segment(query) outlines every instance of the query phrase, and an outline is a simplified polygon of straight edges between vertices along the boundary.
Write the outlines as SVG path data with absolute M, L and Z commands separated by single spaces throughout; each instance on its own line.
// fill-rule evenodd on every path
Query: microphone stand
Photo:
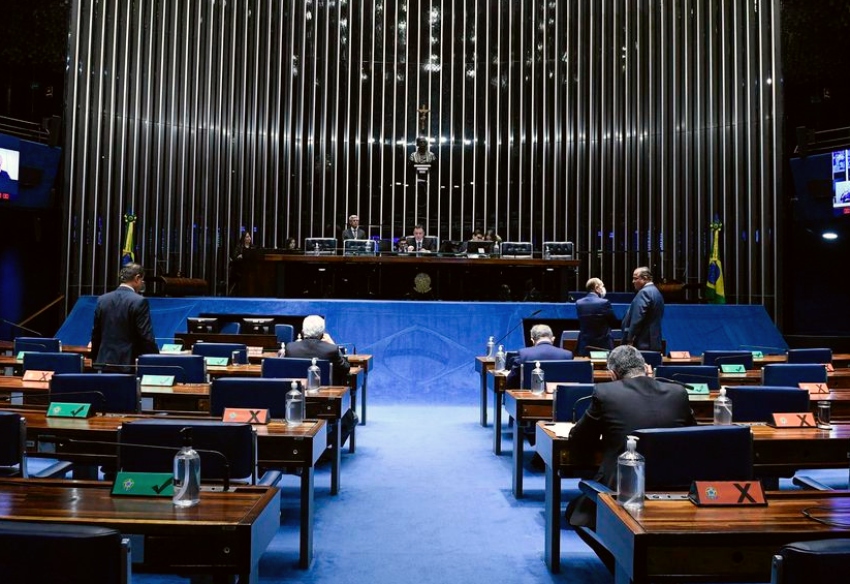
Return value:
M 504 335 L 500 339 L 494 343 L 494 347 L 496 347 L 500 344 L 523 323 L 525 319 L 531 318 L 542 312 L 542 309 L 538 309 L 522 319 L 515 325 Z

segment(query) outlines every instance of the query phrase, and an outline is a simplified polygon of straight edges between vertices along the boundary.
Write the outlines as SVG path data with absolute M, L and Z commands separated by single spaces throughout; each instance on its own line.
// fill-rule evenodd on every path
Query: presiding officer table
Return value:
M 242 487 L 233 492 L 202 492 L 200 504 L 186 509 L 176 508 L 169 497 L 111 497 L 112 484 L 99 481 L 74 481 L 19 479 L 0 479 L 0 519 L 7 521 L 84 524 L 115 529 L 133 538 L 132 559 L 146 571 L 161 573 L 197 573 L 215 575 L 237 575 L 239 582 L 258 582 L 258 564 L 261 556 L 279 529 L 280 501 L 278 489 L 269 487 Z M 32 561 L 51 561 L 51 558 L 32 558 Z

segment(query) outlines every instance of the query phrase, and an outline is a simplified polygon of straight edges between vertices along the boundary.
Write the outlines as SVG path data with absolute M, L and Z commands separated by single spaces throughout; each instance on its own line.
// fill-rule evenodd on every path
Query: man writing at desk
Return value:
M 590 406 L 569 434 L 570 452 L 576 456 L 592 458 L 597 449 L 602 449 L 602 461 L 594 480 L 616 490 L 617 470 L 617 458 L 625 449 L 627 435 L 638 429 L 651 428 L 669 428 L 696 425 L 686 389 L 679 385 L 661 382 L 646 375 L 646 364 L 639 350 L 629 345 L 621 345 L 612 350 L 608 355 L 607 367 L 615 381 L 597 384 L 593 392 Z M 594 502 L 582 495 L 571 501 L 565 512 L 570 525 L 595 528 L 596 510 Z
M 417 224 L 414 228 L 412 237 L 408 237 L 406 241 L 406 251 L 411 253 L 430 252 L 437 252 L 435 238 L 426 238 L 425 235 L 424 228 L 421 224 Z

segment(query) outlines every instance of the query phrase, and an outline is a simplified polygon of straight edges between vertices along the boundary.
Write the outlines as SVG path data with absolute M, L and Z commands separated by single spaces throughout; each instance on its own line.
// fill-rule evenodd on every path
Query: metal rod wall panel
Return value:
M 504 240 L 572 240 L 582 261 L 575 283 L 580 288 L 588 276 L 601 276 L 612 290 L 629 290 L 632 268 L 649 264 L 659 280 L 705 281 L 711 245 L 709 224 L 716 216 L 723 224 L 721 250 L 729 302 L 762 303 L 777 317 L 780 273 L 777 258 L 781 154 L 779 0 L 572 0 L 568 2 L 491 0 L 339 0 L 319 3 L 290 0 L 74 0 L 70 25 L 66 103 L 66 293 L 70 301 L 82 294 L 101 293 L 114 285 L 125 234 L 124 213 L 137 214 L 135 256 L 154 273 L 204 278 L 218 294 L 227 278 L 228 253 L 244 229 L 252 232 L 258 245 L 281 248 L 288 237 L 338 236 L 349 214 L 358 213 L 371 234 L 391 239 L 407 234 L 417 222 L 442 239 L 466 239 L 473 228 L 495 228 Z M 437 159 L 422 188 L 409 161 L 418 134 L 425 134 Z M 428 109 L 420 131 L 420 107 Z

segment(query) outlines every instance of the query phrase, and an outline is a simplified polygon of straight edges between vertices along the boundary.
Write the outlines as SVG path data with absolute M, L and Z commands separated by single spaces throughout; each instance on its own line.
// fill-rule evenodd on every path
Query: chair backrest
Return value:
M 734 422 L 767 422 L 771 420 L 771 414 L 787 412 L 808 412 L 810 407 L 810 397 L 808 392 L 799 388 L 768 386 L 731 386 L 726 388 L 728 397 L 732 403 L 732 416 Z
M 847 574 L 850 570 L 850 538 L 837 538 L 833 539 L 812 540 L 785 544 L 773 558 L 771 576 L 771 584 L 832 584 L 840 580 L 840 574 Z
M 307 377 L 307 370 L 312 363 L 312 358 L 273 357 L 263 358 L 261 369 L 261 376 L 265 378 L 285 378 L 290 379 L 294 378 L 303 379 Z M 320 370 L 321 385 L 330 385 L 332 377 L 332 367 L 330 361 L 323 359 L 317 359 L 317 365 Z
M 544 371 L 544 378 L 547 383 L 552 382 L 560 382 L 593 383 L 593 365 L 591 361 L 584 359 L 579 360 L 543 360 L 539 361 L 541 369 Z M 521 388 L 531 388 L 531 373 L 535 366 L 535 362 L 527 362 L 522 364 Z
M 221 416 L 226 408 L 237 408 L 268 409 L 271 418 L 284 418 L 286 409 L 286 395 L 291 389 L 291 380 L 287 380 L 275 378 L 250 378 L 228 377 L 214 379 L 210 388 L 210 414 L 217 417 Z
M 13 350 L 15 355 L 22 351 L 37 352 L 61 352 L 61 343 L 60 339 L 56 338 L 28 337 L 15 337 L 13 345 Z
M 165 375 L 174 376 L 176 383 L 204 383 L 207 379 L 206 363 L 203 356 L 199 355 L 169 354 L 147 354 L 139 356 L 137 363 L 137 373 L 139 377 L 146 375 Z
M 654 370 L 654 376 L 657 378 L 662 378 L 688 384 L 693 383 L 704 383 L 708 385 L 709 389 L 719 389 L 720 385 L 719 376 L 719 367 L 712 365 L 659 365 Z
M 134 374 L 105 373 L 83 373 L 79 374 L 55 374 L 50 381 L 50 401 L 92 404 L 92 409 L 99 413 L 138 413 L 140 409 L 140 398 L 138 380 Z
M 754 368 L 754 361 L 752 352 L 740 350 L 707 350 L 703 352 L 702 361 L 704 365 L 713 365 L 719 367 L 723 365 L 744 365 L 745 369 L 750 370 Z
M 275 324 L 275 332 L 278 342 L 288 343 L 294 341 L 294 329 L 293 325 L 289 324 Z
M 26 425 L 25 418 L 13 412 L 0 411 L 0 476 L 20 476 L 27 478 L 26 451 Z
M 252 484 L 256 482 L 256 436 L 251 424 L 227 423 L 212 420 L 142 419 L 122 424 L 119 433 L 119 469 L 134 472 L 173 472 L 173 457 L 183 444 L 182 428 L 191 427 L 192 446 L 198 450 L 201 458 L 201 482 L 212 480 L 219 481 L 227 477 L 234 480 L 250 480 Z M 172 449 L 158 449 L 128 446 L 128 444 L 174 447 Z
M 647 491 L 688 489 L 694 480 L 750 480 L 753 474 L 752 436 L 750 428 L 738 426 L 690 426 L 692 427 L 643 429 L 633 432 L 638 439 L 637 449 L 646 459 L 645 487 Z
M 247 349 L 247 345 L 240 343 L 224 343 L 202 342 L 197 342 L 193 344 L 192 351 L 192 355 L 200 355 L 204 357 L 223 357 L 231 359 L 234 351 L 239 351 L 239 359 L 238 364 L 248 364 Z
M 762 384 L 766 386 L 775 386 L 798 387 L 800 383 L 826 383 L 828 379 L 827 371 L 824 365 L 820 364 L 802 364 L 774 363 L 765 365 L 762 367 Z
M 591 383 L 577 383 L 573 384 L 558 384 L 553 399 L 553 420 L 557 422 L 568 422 L 577 421 L 584 413 L 590 404 L 590 399 L 581 399 L 591 397 L 595 385 Z
M 28 352 L 24 354 L 23 363 L 23 371 L 35 370 L 38 371 L 52 371 L 55 373 L 82 373 L 84 365 L 83 357 L 81 354 L 56 352 Z
M 239 322 L 231 321 L 222 324 L 221 328 L 220 333 L 225 334 L 239 334 L 241 331 L 241 326 Z
M 3 582 L 61 582 L 71 584 L 124 584 L 130 580 L 131 555 L 129 541 L 124 539 L 119 531 L 109 528 L 87 525 L 18 521 L 0 521 L 0 561 Z
M 789 349 L 787 353 L 787 363 L 792 364 L 827 364 L 832 362 L 832 349 L 828 348 L 799 348 L 797 349 Z
M 644 359 L 647 364 L 654 368 L 655 368 L 663 364 L 663 354 L 658 351 L 646 351 L 642 350 L 640 352 Z

